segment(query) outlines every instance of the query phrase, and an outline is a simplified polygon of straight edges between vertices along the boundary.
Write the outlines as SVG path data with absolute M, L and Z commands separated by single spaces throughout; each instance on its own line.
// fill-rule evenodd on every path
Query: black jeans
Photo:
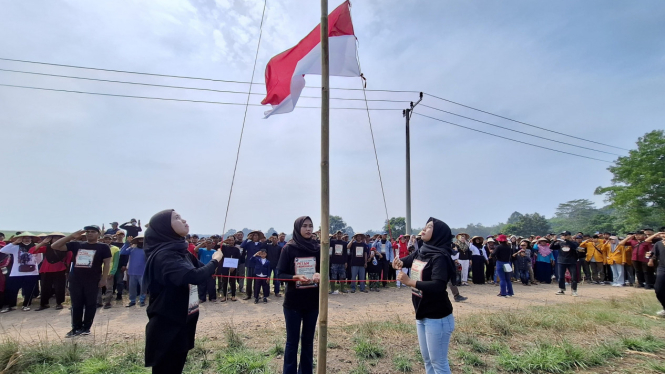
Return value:
M 286 339 L 283 369 L 283 374 L 313 374 L 313 342 L 318 314 L 318 310 L 305 311 L 283 308 L 286 326 Z M 297 357 L 299 341 L 301 345 L 300 365 L 298 366 Z M 301 324 L 302 326 L 302 336 L 301 333 Z
M 206 294 L 210 300 L 216 300 L 216 278 L 211 276 L 204 284 L 198 285 L 198 292 L 200 301 L 205 302 L 206 300 Z
M 42 293 L 40 303 L 41 306 L 48 306 L 50 298 L 55 294 L 56 302 L 57 305 L 62 304 L 65 300 L 66 275 L 66 271 L 62 271 L 56 272 L 41 273 L 41 283 Z
M 97 306 L 97 300 L 99 279 L 94 280 L 77 280 L 70 277 L 69 286 L 72 309 L 71 307 L 72 330 L 90 329 L 95 317 Z
M 24 298 L 22 306 L 26 307 L 30 306 L 33 296 L 34 289 L 37 287 L 39 276 L 35 275 L 33 276 L 22 276 L 6 277 L 6 285 L 4 297 L 4 301 L 6 305 L 12 308 L 16 307 L 18 294 L 20 289 Z
M 255 277 L 255 269 L 253 268 L 246 268 L 246 277 L 247 275 L 246 284 L 246 291 L 247 297 L 252 297 L 253 289 L 253 279 L 249 278 L 251 277 Z
M 656 275 L 655 277 L 655 271 L 656 269 L 645 264 L 645 287 L 654 287 Z
M 657 270 L 656 280 L 654 285 L 656 296 L 659 301 L 665 310 L 665 267 L 659 266 Z
M 163 360 L 152 366 L 152 374 L 181 374 L 185 365 L 188 352 L 169 352 L 163 356 L 164 358 Z
M 646 263 L 639 261 L 633 261 L 633 266 L 635 270 L 636 284 L 640 285 L 645 286 L 645 275 L 648 267 L 647 263 Z
M 557 263 L 559 278 L 559 287 L 562 291 L 566 289 L 565 284 L 565 273 L 567 269 L 570 272 L 571 278 L 571 287 L 573 291 L 577 291 L 577 264 L 567 264 Z
M 114 278 L 113 289 L 117 291 L 117 298 L 122 298 L 122 295 L 125 288 L 124 275 L 126 271 L 121 271 L 118 268 L 114 276 Z
M 382 276 L 381 274 L 382 283 L 383 287 L 386 287 L 388 282 L 387 281 L 391 279 L 390 274 L 394 274 L 395 272 L 392 268 L 391 263 L 384 259 L 384 260 L 381 261 L 382 267 Z
M 220 291 L 224 298 L 225 296 L 226 298 L 229 292 L 229 286 L 230 288 L 230 296 L 235 298 L 236 294 L 236 284 L 237 286 L 236 278 L 221 277 L 220 279 L 221 283 Z

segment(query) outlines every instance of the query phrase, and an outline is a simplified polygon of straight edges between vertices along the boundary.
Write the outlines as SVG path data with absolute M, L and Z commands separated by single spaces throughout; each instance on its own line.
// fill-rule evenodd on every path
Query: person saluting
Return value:
M 412 302 L 415 310 L 418 339 L 427 374 L 451 373 L 448 361 L 448 349 L 450 338 L 454 328 L 453 308 L 447 293 L 446 287 L 450 279 L 455 276 L 456 270 L 451 256 L 453 236 L 449 227 L 446 223 L 435 218 L 430 218 L 425 228 L 421 234 L 423 242 L 422 246 L 407 257 L 397 258 L 393 261 L 393 267 L 397 270 L 406 267 L 411 268 L 410 275 L 399 271 L 397 280 L 403 284 L 412 288 Z
M 147 259 L 142 288 L 148 291 L 150 296 L 147 311 L 149 320 L 146 326 L 145 366 L 152 367 L 152 374 L 173 373 L 182 373 L 188 352 L 194 347 L 196 327 L 199 315 L 199 302 L 197 285 L 205 284 L 215 272 L 223 256 L 220 250 L 214 253 L 210 262 L 204 265 L 188 251 L 188 244 L 185 238 L 189 231 L 189 227 L 185 220 L 171 208 L 155 214 L 151 219 L 144 240 L 144 249 Z

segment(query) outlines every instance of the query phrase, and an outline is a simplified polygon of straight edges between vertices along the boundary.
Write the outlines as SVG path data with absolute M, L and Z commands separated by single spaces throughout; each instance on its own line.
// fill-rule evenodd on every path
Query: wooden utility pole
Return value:
M 321 76 L 321 190 L 321 229 L 320 262 L 320 283 L 318 334 L 317 374 L 325 374 L 327 363 L 327 346 L 328 312 L 329 268 L 329 249 L 330 245 L 329 230 L 329 117 L 329 55 L 328 32 L 328 0 L 321 0 L 321 20 L 320 24 L 321 38 L 321 59 L 322 63 Z
M 406 120 L 406 216 L 405 220 L 406 226 L 406 235 L 412 235 L 411 216 L 411 185 L 410 150 L 410 119 L 413 113 L 414 108 L 421 102 L 423 98 L 423 94 L 421 91 L 419 100 L 414 104 L 412 101 L 409 108 L 403 111 L 403 115 Z

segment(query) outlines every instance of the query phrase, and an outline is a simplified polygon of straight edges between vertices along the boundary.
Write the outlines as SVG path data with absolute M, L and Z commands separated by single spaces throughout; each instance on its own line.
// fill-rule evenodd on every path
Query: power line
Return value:
M 80 69 L 109 72 L 131 74 L 152 76 L 161 77 L 199 80 L 216 82 L 258 85 L 265 85 L 265 83 L 253 83 L 245 81 L 226 80 L 209 78 L 186 76 L 161 74 L 131 71 L 111 69 L 97 68 L 83 66 L 60 64 L 42 62 L 25 60 L 4 58 L 0 57 L 0 60 L 4 61 L 8 61 L 43 65 L 63 67 Z M 366 91 L 380 92 L 403 93 L 413 93 L 419 91 L 393 90 L 378 90 L 368 90 Z M 330 88 L 336 90 L 360 91 L 363 89 L 353 88 Z M 316 86 L 304 86 L 307 88 L 321 88 Z
M 609 147 L 628 151 L 630 149 L 627 149 L 607 144 L 574 136 L 572 135 L 559 132 L 527 123 L 499 115 L 466 105 L 459 103 L 446 99 L 428 93 L 424 93 L 427 95 L 437 99 L 477 111 L 507 120 L 546 131 L 569 137 L 584 141 L 601 145 Z
M 611 163 L 611 161 L 604 160 L 586 156 L 564 151 L 532 144 L 527 142 L 525 142 L 510 138 L 494 134 L 480 130 L 475 129 L 440 119 L 422 114 L 413 112 L 415 114 L 434 120 L 452 125 L 474 131 L 489 135 L 511 141 L 531 146 L 556 152 L 570 155 L 587 159 L 609 163 Z
M 199 103 L 223 105 L 234 105 L 243 106 L 247 104 L 241 103 L 221 102 L 197 100 L 180 99 L 156 97 L 144 96 L 127 95 L 103 93 L 83 91 L 58 89 L 26 86 L 5 84 L 0 84 L 0 86 L 7 87 L 27 89 L 49 91 L 71 93 L 94 95 L 129 98 L 167 101 L 186 102 Z M 373 111 L 398 111 L 403 110 L 398 108 L 369 108 Z M 330 108 L 330 109 L 341 110 L 367 110 L 361 107 L 357 108 L 343 107 Z M 313 106 L 298 106 L 295 108 L 310 109 L 318 109 L 321 107 Z M 249 104 L 249 106 L 264 107 L 264 105 L 258 104 Z
M 81 80 L 96 81 L 100 82 L 124 84 L 145 86 L 154 87 L 191 90 L 236 94 L 247 94 L 265 96 L 261 93 L 250 93 L 245 91 L 222 90 L 194 87 L 153 84 L 138 82 L 112 80 L 93 78 L 74 76 L 53 74 L 16 70 L 0 68 L 0 71 L 25 74 L 44 76 Z M 399 103 L 410 102 L 407 100 L 368 99 L 367 101 L 376 102 L 395 102 Z M 365 101 L 363 98 L 329 98 L 335 100 L 360 101 Z M 299 96 L 302 98 L 321 98 L 316 96 Z
M 579 148 L 581 146 L 557 140 L 528 133 L 517 130 L 512 129 L 498 125 L 483 121 L 461 115 L 430 106 L 423 104 L 421 106 L 442 112 L 470 120 L 485 124 L 499 128 L 538 138 L 540 139 L 557 142 L 563 144 Z M 612 155 L 621 157 L 622 155 L 617 154 L 610 152 L 595 149 L 591 148 L 583 148 L 586 150 L 598 152 Z

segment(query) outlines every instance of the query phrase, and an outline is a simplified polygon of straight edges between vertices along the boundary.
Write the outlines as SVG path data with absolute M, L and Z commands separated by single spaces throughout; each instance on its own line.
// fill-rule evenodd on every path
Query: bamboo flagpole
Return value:
M 330 245 L 329 230 L 329 137 L 329 55 L 328 32 L 328 0 L 321 0 L 321 21 L 320 25 L 321 39 L 321 162 L 321 225 L 320 266 L 318 338 L 317 369 L 317 374 L 325 374 L 327 366 L 327 341 L 328 319 L 329 263 L 328 249 Z

